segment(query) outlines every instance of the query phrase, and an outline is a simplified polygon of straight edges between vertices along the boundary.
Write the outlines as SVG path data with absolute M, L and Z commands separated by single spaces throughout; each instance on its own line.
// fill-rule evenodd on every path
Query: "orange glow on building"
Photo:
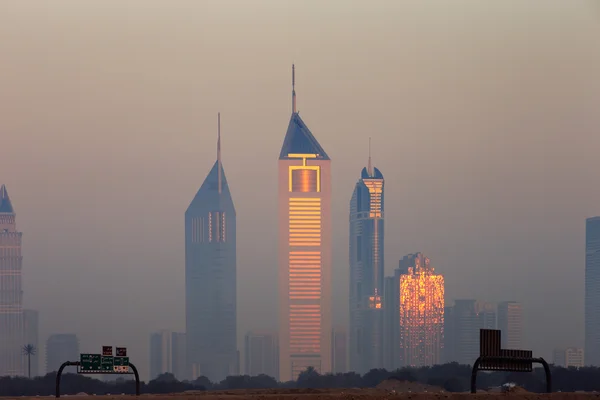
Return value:
M 435 365 L 440 363 L 440 356 L 443 344 L 444 304 L 444 277 L 435 273 L 434 269 L 429 264 L 429 259 L 419 253 L 413 257 L 413 266 L 407 268 L 400 276 L 399 320 L 400 324 L 400 352 L 402 365 L 415 367 Z

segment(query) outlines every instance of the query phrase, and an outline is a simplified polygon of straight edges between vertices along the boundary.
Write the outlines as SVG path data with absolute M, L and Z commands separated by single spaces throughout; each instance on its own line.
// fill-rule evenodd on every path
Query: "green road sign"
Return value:
M 98 372 L 102 370 L 101 363 L 101 354 L 80 354 L 80 372 Z
M 128 366 L 129 364 L 129 357 L 114 357 L 114 366 Z

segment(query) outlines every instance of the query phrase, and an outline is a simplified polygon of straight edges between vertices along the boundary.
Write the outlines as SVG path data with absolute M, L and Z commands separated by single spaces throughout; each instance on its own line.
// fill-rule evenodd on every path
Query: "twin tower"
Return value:
M 296 111 L 295 72 L 293 66 L 292 89 L 292 113 L 278 161 L 278 225 L 279 381 L 295 380 L 300 373 L 310 367 L 321 373 L 332 372 L 331 341 L 332 322 L 331 297 L 331 160 Z M 191 379 L 204 375 L 213 381 L 219 381 L 230 375 L 239 374 L 239 358 L 237 349 L 236 276 L 236 213 L 221 160 L 219 117 L 219 130 L 217 142 L 217 160 L 185 213 L 186 291 L 186 319 L 187 365 Z

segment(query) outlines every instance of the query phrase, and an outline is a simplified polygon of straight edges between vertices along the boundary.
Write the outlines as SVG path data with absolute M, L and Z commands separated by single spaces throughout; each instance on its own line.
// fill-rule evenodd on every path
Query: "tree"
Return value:
M 37 352 L 37 351 L 36 347 L 32 344 L 27 344 L 22 347 L 22 353 L 28 357 L 28 378 L 31 379 L 31 356 L 35 356 Z

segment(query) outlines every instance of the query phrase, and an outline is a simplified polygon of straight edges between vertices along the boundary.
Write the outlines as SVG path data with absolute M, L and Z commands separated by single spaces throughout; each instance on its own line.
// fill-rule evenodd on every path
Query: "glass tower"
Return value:
M 216 383 L 238 371 L 236 317 L 236 213 L 221 161 L 220 132 L 217 144 L 217 159 L 185 213 L 185 254 L 186 342 L 188 373 L 192 380 L 202 375 Z
M 16 230 L 16 216 L 6 188 L 3 184 L 0 188 L 0 376 L 13 376 L 24 375 L 24 359 L 22 353 L 22 348 L 24 340 L 22 298 L 22 264 L 21 247 L 22 233 Z
M 370 156 L 368 166 L 362 170 L 361 177 L 356 184 L 350 203 L 349 236 L 350 283 L 349 294 L 350 370 L 362 374 L 374 368 L 383 368 L 383 316 L 382 301 L 384 278 L 384 179 L 380 170 L 371 166 Z
M 600 366 L 600 217 L 594 217 L 586 219 L 586 250 L 585 273 L 585 360 L 586 365 L 596 366 Z

